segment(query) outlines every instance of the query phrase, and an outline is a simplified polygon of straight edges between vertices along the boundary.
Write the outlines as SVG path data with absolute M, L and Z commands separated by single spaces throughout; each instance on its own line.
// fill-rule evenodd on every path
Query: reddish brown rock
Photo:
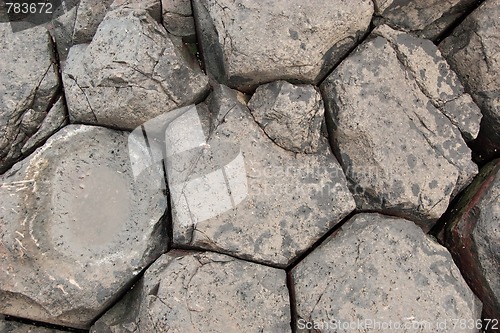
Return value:
M 483 318 L 500 319 L 500 206 L 499 202 L 500 190 L 500 159 L 497 159 L 486 166 L 457 203 L 448 218 L 445 234 L 445 243 L 466 280 L 470 286 L 483 302 Z

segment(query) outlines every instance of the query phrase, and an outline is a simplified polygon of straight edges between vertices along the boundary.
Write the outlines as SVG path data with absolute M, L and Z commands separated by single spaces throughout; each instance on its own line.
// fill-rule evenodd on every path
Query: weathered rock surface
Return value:
M 464 92 L 461 84 L 442 59 L 432 43 L 383 26 L 374 31 L 374 36 L 363 44 L 330 75 L 321 86 L 326 109 L 327 119 L 332 144 L 351 184 L 358 208 L 379 210 L 406 217 L 420 224 L 424 230 L 428 230 L 447 208 L 451 198 L 468 184 L 477 172 L 477 167 L 471 160 L 471 154 L 458 128 L 462 129 L 464 136 L 476 134 L 479 117 L 477 109 Z M 456 118 L 445 110 L 450 102 L 460 107 Z
M 283 267 L 305 250 L 356 207 L 347 185 L 345 176 L 330 149 L 325 137 L 321 137 L 318 152 L 314 154 L 301 154 L 286 150 L 272 142 L 255 121 L 246 106 L 238 100 L 238 93 L 224 86 L 217 86 L 207 102 L 187 110 L 166 128 L 166 168 L 173 212 L 173 232 L 174 244 L 208 249 Z
M 184 37 L 191 40 L 195 40 L 196 31 L 195 27 L 195 23 L 192 11 L 191 0 L 161 0 L 162 9 L 163 25 L 169 33 L 180 37 Z
M 91 43 L 76 45 L 71 50 L 63 73 L 63 77 L 71 121 L 110 126 L 125 129 L 132 129 L 152 118 L 175 108 L 200 101 L 208 92 L 208 79 L 201 71 L 185 60 L 180 50 L 176 48 L 163 28 L 147 14 L 143 11 L 136 11 L 122 8 L 108 13 L 99 28 Z
M 484 318 L 500 318 L 500 204 L 499 200 L 500 194 L 500 160 L 495 160 L 485 167 L 453 208 L 447 222 L 445 237 L 445 244 L 452 254 L 463 275 L 471 287 L 483 302 Z
M 388 217 L 377 214 L 358 214 L 351 219 L 295 267 L 291 271 L 292 281 L 295 292 L 298 332 L 306 332 L 303 328 L 314 323 L 320 328 L 314 332 L 387 332 L 392 329 L 381 329 L 368 326 L 371 319 L 383 323 L 396 323 L 400 326 L 392 326 L 396 332 L 415 332 L 419 323 L 428 323 L 432 325 L 455 318 L 466 318 L 474 321 L 481 318 L 481 303 L 467 285 L 446 249 L 428 237 L 413 223 L 403 219 Z M 340 327 L 334 331 L 333 321 L 339 325 L 353 323 L 360 323 L 365 326 Z M 426 330 L 417 330 L 421 332 L 438 332 L 437 326 L 424 326 Z M 447 328 L 442 332 L 457 332 L 449 322 Z M 474 328 L 459 332 L 478 332 Z M 403 325 L 409 325 L 410 329 L 406 329 Z
M 275 81 L 258 87 L 248 104 L 254 118 L 268 136 L 277 144 L 287 150 L 294 151 L 300 153 L 312 153 L 317 151 L 319 144 L 321 132 L 321 128 L 324 118 L 324 109 L 323 102 L 320 95 L 313 86 L 307 85 L 294 85 L 284 81 Z
M 473 97 L 483 113 L 480 135 L 472 148 L 480 154 L 479 159 L 487 160 L 493 157 L 500 157 L 500 24 L 499 20 L 500 14 L 500 7 L 497 0 L 485 2 L 462 22 L 460 26 L 446 39 L 440 45 L 441 51 Z
M 139 174 L 133 174 L 127 148 L 127 133 L 97 127 L 78 125 L 69 125 L 54 135 L 40 148 L 27 158 L 13 166 L 0 180 L 0 313 L 46 322 L 80 328 L 87 328 L 100 313 L 113 302 L 143 268 L 158 257 L 166 248 L 167 238 L 162 219 L 167 206 L 161 166 L 154 165 Z M 148 150 L 139 142 L 135 142 L 135 150 Z
M 362 0 L 353 0 L 348 3 L 338 0 L 325 2 L 317 0 L 305 2 L 300 0 L 283 0 L 268 2 L 255 2 L 224 0 L 193 0 L 193 7 L 206 68 L 219 82 L 242 91 L 252 90 L 259 84 L 272 81 L 289 79 L 306 83 L 317 83 L 356 43 L 368 29 L 373 11 L 372 1 Z
M 138 10 L 146 10 L 157 22 L 161 22 L 161 5 L 160 0 L 76 0 L 68 0 L 65 6 L 61 6 L 54 11 L 54 17 L 49 28 L 56 42 L 58 54 L 63 65 L 67 57 L 70 49 L 73 45 L 85 43 L 90 43 L 96 32 L 100 24 L 109 10 L 116 9 L 120 7 Z
M 397 0 L 373 0 L 376 8 L 375 15 L 380 16 L 383 22 L 395 28 L 415 33 L 420 37 L 434 39 L 440 35 L 471 8 L 478 1 L 474 0 L 452 0 L 448 1 L 434 0 L 405 1 Z
M 66 112 L 59 93 L 60 84 L 57 72 L 58 70 L 52 50 L 52 43 L 46 28 L 40 27 L 13 33 L 9 23 L 0 23 L 0 37 L 2 41 L 0 49 L 0 173 L 4 172 L 26 153 L 34 148 L 54 132 L 65 124 Z
M 96 322 L 90 331 L 95 333 L 110 332 L 205 332 L 210 333 L 221 332 L 290 332 L 290 308 L 285 271 L 239 260 L 228 256 L 212 253 L 197 253 L 175 250 L 160 257 L 146 272 L 143 279 L 112 309 Z
M 64 331 L 42 327 L 25 324 L 13 321 L 5 320 L 0 314 L 0 332 L 3 333 L 61 333 Z

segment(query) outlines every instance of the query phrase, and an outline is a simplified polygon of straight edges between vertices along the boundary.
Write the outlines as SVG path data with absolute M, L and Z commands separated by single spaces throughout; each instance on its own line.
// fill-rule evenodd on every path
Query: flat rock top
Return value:
M 321 86 L 330 127 L 330 140 L 347 176 L 352 182 L 358 207 L 362 209 L 374 209 L 408 217 L 418 223 L 426 230 L 445 212 L 451 198 L 468 184 L 477 172 L 477 166 L 471 161 L 471 153 L 460 133 L 459 127 L 453 124 L 451 117 L 442 110 L 448 102 L 463 96 L 463 89 L 455 74 L 451 72 L 435 47 L 431 42 L 398 32 L 384 26 L 374 31 L 374 35 L 360 46 L 334 70 Z M 464 105 L 460 110 L 470 116 L 467 120 L 479 123 L 478 109 Z
M 447 250 L 429 238 L 411 221 L 374 214 L 358 214 L 351 219 L 292 270 L 297 305 L 298 325 L 312 322 L 323 323 L 334 319 L 341 322 L 355 322 L 359 320 L 375 319 L 382 322 L 410 323 L 420 321 L 435 324 L 440 320 L 452 318 L 466 318 L 479 319 L 481 314 L 481 304 L 465 282 Z M 360 328 L 351 331 L 356 332 L 365 332 Z M 412 332 L 412 330 L 397 330 L 401 332 Z M 450 329 L 445 332 L 456 332 Z
M 200 37 L 209 71 L 218 78 L 220 82 L 244 90 L 259 83 L 282 79 L 295 79 L 310 83 L 318 81 L 324 65 L 333 65 L 330 61 L 338 60 L 346 50 L 341 49 L 346 44 L 352 45 L 368 28 L 373 10 L 373 4 L 366 0 L 353 0 L 348 3 L 338 0 L 325 2 L 316 0 L 311 1 L 291 0 L 267 1 L 261 2 L 220 0 L 197 0 L 192 3 L 201 33 Z
M 321 138 L 321 148 L 315 154 L 304 154 L 286 150 L 274 143 L 257 124 L 246 106 L 238 100 L 236 92 L 224 86 L 218 86 L 205 105 L 201 105 L 180 117 L 167 133 L 170 142 L 167 146 L 175 153 L 167 158 L 167 172 L 172 199 L 174 244 L 191 245 L 231 254 L 240 257 L 283 267 L 305 250 L 354 209 L 354 203 L 341 169 L 323 136 Z M 191 142 L 193 149 L 185 150 L 186 142 Z
M 167 207 L 166 197 L 163 191 L 162 170 L 153 166 L 139 175 L 133 175 L 128 155 L 126 133 L 98 127 L 71 124 L 49 139 L 46 144 L 21 163 L 16 164 L 11 170 L 0 178 L 0 196 L 2 204 L 0 211 L 0 246 L 2 267 L 0 295 L 9 292 L 13 301 L 0 305 L 1 310 L 13 315 L 33 316 L 30 318 L 60 324 L 66 321 L 69 326 L 83 327 L 115 297 L 117 292 L 152 259 L 153 249 L 159 247 L 153 235 Z M 16 312 L 21 305 L 11 307 L 18 302 L 33 302 L 34 310 L 29 314 Z M 78 308 L 86 309 L 82 314 L 72 312 Z M 30 299 L 23 301 L 21 295 Z
M 134 315 L 118 302 L 117 309 L 111 311 L 111 315 L 106 315 L 97 322 L 92 331 L 98 333 L 112 329 L 128 332 L 132 326 L 140 332 L 240 332 L 290 332 L 290 312 L 285 271 L 239 260 L 228 256 L 208 252 L 202 253 L 174 250 L 162 256 L 149 268 L 139 286 L 126 296 L 122 302 L 132 302 L 132 306 L 140 310 Z M 123 311 L 129 318 L 117 321 L 113 315 L 113 311 Z

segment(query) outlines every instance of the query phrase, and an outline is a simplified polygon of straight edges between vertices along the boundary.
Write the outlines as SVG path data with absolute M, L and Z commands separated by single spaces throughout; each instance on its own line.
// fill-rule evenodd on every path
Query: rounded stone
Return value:
M 127 137 L 127 133 L 98 127 L 79 125 L 69 125 L 48 140 L 46 144 L 22 162 L 18 163 L 0 179 L 0 201 L 2 205 L 0 212 L 0 263 L 0 313 L 79 328 L 87 328 L 97 315 L 112 303 L 141 270 L 160 255 L 166 244 L 166 240 L 162 224 L 167 205 L 161 165 L 153 165 L 139 174 L 133 173 L 127 146 L 127 141 L 136 149 L 146 149 Z

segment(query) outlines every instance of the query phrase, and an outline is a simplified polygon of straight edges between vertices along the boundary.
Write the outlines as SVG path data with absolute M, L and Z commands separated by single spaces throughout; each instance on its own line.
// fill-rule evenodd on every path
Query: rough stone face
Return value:
M 483 113 L 480 135 L 472 148 L 480 154 L 479 159 L 487 160 L 493 157 L 500 157 L 500 24 L 498 19 L 500 15 L 500 7 L 496 0 L 485 2 L 462 22 L 460 26 L 446 39 L 440 45 L 440 49 L 452 67 L 457 73 L 468 90 L 471 94 Z
M 383 22 L 395 28 L 416 33 L 419 37 L 434 39 L 444 32 L 455 21 L 467 12 L 477 1 L 475 0 L 451 0 L 447 1 L 435 0 L 421 0 L 415 1 L 393 0 L 373 0 L 376 8 L 375 15 L 380 16 Z
M 461 120 L 464 112 L 470 122 L 478 122 L 477 108 L 455 100 L 467 98 L 459 81 L 442 60 L 434 46 L 429 42 L 396 32 L 387 27 L 382 27 L 374 32 L 374 36 L 363 44 L 332 73 L 321 86 L 327 114 L 326 118 L 332 144 L 351 184 L 358 207 L 364 209 L 374 209 L 409 218 L 420 224 L 427 231 L 445 211 L 451 198 L 468 184 L 477 172 L 477 167 L 471 160 L 471 153 L 454 122 L 466 133 L 475 132 L 474 127 Z M 443 110 L 450 102 L 460 105 L 460 117 L 454 118 Z
M 465 92 L 464 88 L 456 74 L 450 67 L 442 56 L 440 52 L 431 41 L 415 37 L 409 34 L 397 31 L 392 29 L 387 26 L 381 26 L 374 30 L 374 34 L 383 37 L 388 40 L 405 68 L 408 70 L 420 89 L 434 106 L 446 116 L 460 131 L 466 141 L 470 141 L 476 138 L 479 132 L 482 115 L 480 109 L 473 101 L 470 95 Z
M 173 230 L 174 244 L 214 250 L 236 256 L 283 267 L 305 250 L 356 207 L 347 186 L 346 179 L 325 138 L 321 137 L 318 152 L 314 154 L 303 154 L 285 150 L 271 141 L 255 121 L 246 106 L 240 101 L 236 92 L 224 86 L 216 86 L 215 91 L 205 104 L 185 110 L 166 128 L 166 168 L 173 212 Z
M 221 332 L 290 332 L 290 308 L 285 271 L 235 259 L 228 256 L 212 253 L 196 253 L 175 250 L 160 257 L 146 272 L 144 277 L 124 299 L 98 320 L 90 331 L 94 333 L 109 332 L 205 332 L 210 333 Z
M 248 105 L 254 118 L 268 136 L 277 144 L 287 150 L 302 153 L 312 153 L 318 151 L 321 132 L 321 128 L 324 117 L 324 108 L 321 96 L 312 85 L 293 85 L 285 81 L 277 81 L 275 82 L 263 85 L 257 88 Z
M 167 206 L 161 165 L 153 165 L 139 173 L 133 173 L 127 149 L 127 133 L 96 127 L 80 125 L 69 125 L 54 135 L 40 148 L 27 158 L 13 166 L 0 180 L 0 313 L 46 322 L 80 328 L 88 328 L 97 315 L 112 303 L 142 269 L 156 258 L 166 249 L 167 239 L 163 224 L 163 216 Z M 148 149 L 138 141 L 128 138 L 133 151 Z
M 3 319 L 0 314 L 0 332 L 3 333 L 62 333 L 63 331 L 36 326 L 31 325 Z
M 194 41 L 196 33 L 195 23 L 192 11 L 191 0 L 161 0 L 162 8 L 163 24 L 168 32 L 176 36 L 188 38 Z
M 50 36 L 45 28 L 39 27 L 13 33 L 9 23 L 0 23 L 0 37 L 2 41 L 0 49 L 0 174 L 5 171 L 27 152 L 34 148 L 59 128 L 65 124 L 65 108 L 60 102 L 58 70 L 53 54 Z
M 206 68 L 219 82 L 242 91 L 251 90 L 261 83 L 279 80 L 293 80 L 305 83 L 317 83 L 356 43 L 368 29 L 373 11 L 373 3 L 367 0 L 355 0 L 347 2 L 336 0 L 327 2 L 316 0 L 306 2 L 299 0 L 286 0 L 258 2 L 223 0 L 193 0 L 193 7 Z
M 445 237 L 445 244 L 452 254 L 457 264 L 471 287 L 483 302 L 484 318 L 500 318 L 500 269 L 500 205 L 499 201 L 500 193 L 500 160 L 496 160 L 484 167 L 480 174 L 474 181 L 452 210 L 447 222 Z
M 90 43 L 96 32 L 100 24 L 109 10 L 116 9 L 120 7 L 138 10 L 146 10 L 157 22 L 161 22 L 161 5 L 160 0 L 80 0 L 66 0 L 66 6 L 61 6 L 54 11 L 54 18 L 48 27 L 50 30 L 55 40 L 60 61 L 63 65 L 68 55 L 70 48 L 74 45 L 85 43 Z M 63 8 L 69 8 L 66 12 Z
M 298 332 L 310 332 L 301 328 L 314 323 L 319 329 L 314 332 L 386 332 L 390 329 L 378 329 L 368 326 L 346 329 L 341 326 L 338 330 L 327 326 L 335 320 L 339 323 L 360 323 L 369 325 L 369 319 L 387 323 L 390 321 L 401 325 L 397 332 L 415 332 L 415 329 L 405 329 L 402 325 L 410 325 L 427 322 L 433 325 L 451 318 L 464 318 L 476 320 L 481 318 L 481 303 L 467 285 L 446 249 L 428 237 L 413 223 L 403 219 L 388 217 L 377 214 L 358 214 L 351 219 L 295 267 L 291 271 L 292 281 L 295 292 Z M 432 327 L 419 332 L 437 332 L 436 325 Z M 449 325 L 443 332 L 458 332 Z M 459 332 L 477 332 L 474 328 Z
M 125 129 L 133 129 L 148 120 L 163 113 L 188 104 L 200 101 L 208 91 L 208 79 L 199 68 L 193 67 L 184 58 L 180 50 L 176 48 L 163 28 L 145 12 L 121 8 L 108 13 L 90 44 L 83 44 L 72 47 L 63 74 L 63 78 L 71 121 L 110 126 Z

